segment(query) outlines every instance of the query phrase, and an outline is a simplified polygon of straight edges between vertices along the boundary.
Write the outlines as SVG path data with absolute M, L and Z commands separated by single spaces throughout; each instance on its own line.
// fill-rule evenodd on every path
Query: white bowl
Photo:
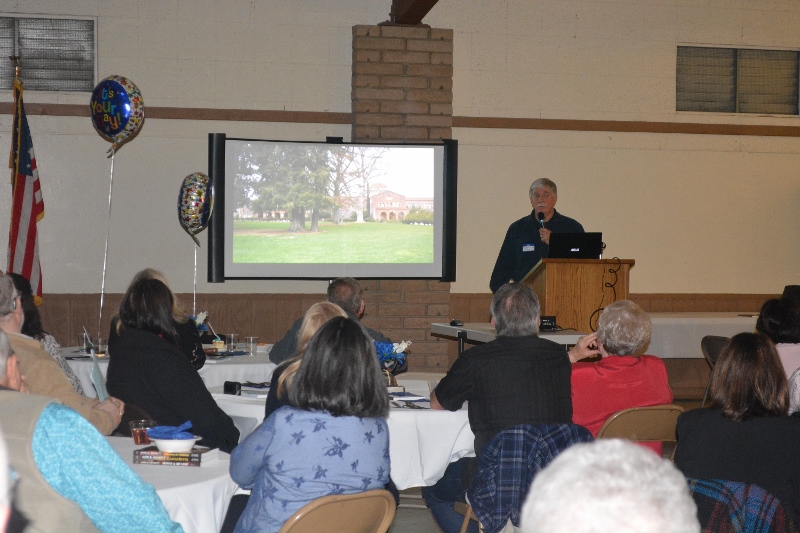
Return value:
M 203 438 L 199 436 L 196 436 L 191 439 L 157 439 L 150 437 L 150 439 L 157 447 L 159 451 L 173 453 L 185 453 L 190 451 L 198 440 Z

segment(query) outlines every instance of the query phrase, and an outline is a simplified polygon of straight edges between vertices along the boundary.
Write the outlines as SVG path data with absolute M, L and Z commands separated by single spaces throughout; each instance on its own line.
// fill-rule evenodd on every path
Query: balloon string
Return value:
M 114 173 L 115 148 L 112 144 L 111 153 L 111 167 L 109 184 L 108 203 L 108 214 L 107 229 L 103 262 L 101 289 L 100 298 L 100 309 L 98 323 L 98 339 L 101 335 L 101 328 L 104 302 L 105 284 L 106 273 L 107 265 L 108 247 L 111 216 L 112 194 L 113 177 Z
M 196 306 L 196 300 L 197 278 L 197 248 L 195 245 L 194 250 L 194 275 L 193 310 L 193 316 L 197 317 Z

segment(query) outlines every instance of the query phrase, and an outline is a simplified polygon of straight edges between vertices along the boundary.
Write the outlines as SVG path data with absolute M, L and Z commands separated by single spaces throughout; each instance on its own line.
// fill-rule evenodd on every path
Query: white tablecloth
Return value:
M 456 412 L 425 409 L 391 408 L 388 420 L 390 438 L 391 477 L 400 490 L 411 487 L 432 485 L 441 478 L 449 463 L 465 456 L 474 456 L 474 436 L 469 425 L 466 407 Z M 215 400 L 223 411 L 233 418 L 243 438 L 262 422 L 264 417 L 265 399 L 222 394 L 221 386 L 210 389 Z M 420 379 L 408 380 L 399 379 L 399 383 L 405 386 L 408 392 L 427 395 L 429 391 L 429 381 Z
M 716 335 L 730 337 L 738 333 L 754 331 L 758 314 L 729 312 L 682 312 L 680 313 L 648 313 L 652 322 L 651 342 L 645 352 L 665 359 L 680 358 L 703 358 L 700 346 L 701 338 L 707 335 Z M 493 341 L 496 337 L 494 328 L 489 324 L 474 323 L 456 327 L 441 323 L 432 323 L 431 333 L 443 336 L 456 340 L 458 331 L 466 331 L 468 340 L 481 343 Z M 561 343 L 573 344 L 586 333 L 564 332 L 555 334 L 542 333 L 541 337 Z
M 268 352 L 264 353 L 258 353 L 252 356 L 235 356 L 226 360 L 218 361 L 208 360 L 199 373 L 208 387 L 222 386 L 225 381 L 242 381 L 262 382 L 269 381 L 276 365 L 268 360 Z M 67 360 L 79 379 L 87 396 L 96 397 L 96 393 L 91 380 L 92 363 L 90 359 Z M 98 358 L 99 365 L 102 375 L 106 377 L 109 357 Z M 66 356 L 78 354 L 78 347 L 64 349 L 62 353 Z
M 144 481 L 154 486 L 172 520 L 181 524 L 186 533 L 218 533 L 221 527 L 231 499 L 237 487 L 229 475 L 229 455 L 221 452 L 219 461 L 200 467 L 132 464 L 133 452 L 136 447 L 130 437 L 106 437 L 110 444 L 121 457 Z
M 649 313 L 652 323 L 651 341 L 646 353 L 665 358 L 703 358 L 700 346 L 701 339 L 707 335 L 714 335 L 730 337 L 738 333 L 755 331 L 755 325 L 758 314 L 728 313 L 717 312 L 701 313 Z

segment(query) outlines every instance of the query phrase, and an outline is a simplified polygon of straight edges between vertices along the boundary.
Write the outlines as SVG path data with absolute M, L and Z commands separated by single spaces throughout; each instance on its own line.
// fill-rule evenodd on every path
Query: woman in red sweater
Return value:
M 605 421 L 616 412 L 629 408 L 672 403 L 673 398 L 664 363 L 660 358 L 650 355 L 640 355 L 649 343 L 652 326 L 649 316 L 634 302 L 622 299 L 607 306 L 600 317 L 595 342 L 602 358 L 599 362 L 577 362 L 572 365 L 571 381 L 574 423 L 586 427 L 595 437 Z

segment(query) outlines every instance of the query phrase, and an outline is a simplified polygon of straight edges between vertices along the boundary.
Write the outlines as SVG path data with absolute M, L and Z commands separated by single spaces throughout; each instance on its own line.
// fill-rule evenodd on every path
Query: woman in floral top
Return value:
M 372 342 L 360 324 L 347 318 L 337 317 L 325 324 L 310 340 L 289 392 L 290 406 L 280 407 L 232 452 L 230 470 L 232 478 L 243 487 L 252 489 L 251 497 L 235 529 L 235 533 L 276 532 L 291 515 L 313 499 L 332 494 L 350 494 L 384 487 L 390 475 L 388 426 L 385 419 L 388 414 L 389 400 Z

